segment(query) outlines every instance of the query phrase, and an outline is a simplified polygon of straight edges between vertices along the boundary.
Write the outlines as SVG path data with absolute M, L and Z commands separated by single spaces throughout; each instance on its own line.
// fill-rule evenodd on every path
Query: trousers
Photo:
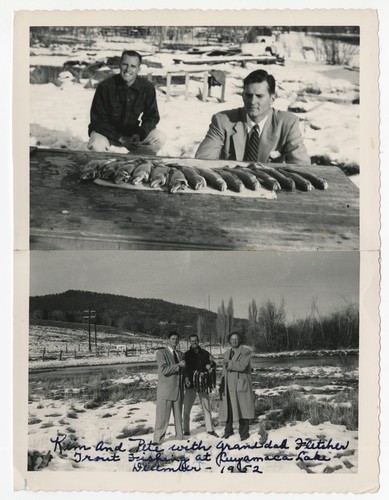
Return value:
M 156 155 L 166 141 L 166 137 L 164 133 L 156 129 L 153 129 L 144 140 L 140 142 L 138 147 L 134 154 L 141 156 L 144 155 Z M 119 143 L 111 141 L 103 135 L 93 130 L 90 135 L 89 141 L 87 146 L 90 150 L 98 152 L 121 152 L 130 153 L 127 149 Z
M 225 435 L 231 435 L 234 433 L 233 428 L 233 415 L 231 402 L 230 397 L 228 389 L 226 392 L 228 413 L 227 420 L 225 427 Z M 239 432 L 241 439 L 246 439 L 249 435 L 249 427 L 250 419 L 240 418 L 239 421 Z
M 199 396 L 200 401 L 204 414 L 206 431 L 211 433 L 214 429 L 213 428 L 211 412 L 210 405 L 209 394 L 204 392 L 197 392 L 194 388 L 190 388 L 185 390 L 184 407 L 184 432 L 189 433 L 190 431 L 190 416 L 191 410 L 195 401 L 197 393 Z
M 156 419 L 154 433 L 154 442 L 159 443 L 162 441 L 166 433 L 172 409 L 173 411 L 176 439 L 181 440 L 183 439 L 182 421 L 182 396 L 181 393 L 176 401 L 161 399 L 157 399 L 156 410 Z

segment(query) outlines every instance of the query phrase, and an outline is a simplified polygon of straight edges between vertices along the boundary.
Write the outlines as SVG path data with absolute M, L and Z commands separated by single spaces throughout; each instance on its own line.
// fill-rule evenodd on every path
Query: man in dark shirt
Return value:
M 190 435 L 190 413 L 197 395 L 198 394 L 204 413 L 206 430 L 209 434 L 217 437 L 213 427 L 209 397 L 209 392 L 214 386 L 216 365 L 209 352 L 199 346 L 199 338 L 197 334 L 192 334 L 189 339 L 191 346 L 189 350 L 184 354 L 184 358 L 186 365 L 184 369 L 185 390 L 184 407 L 184 422 L 183 420 L 184 435 Z
M 165 141 L 165 135 L 155 128 L 160 119 L 154 85 L 145 78 L 138 75 L 142 58 L 140 54 L 134 51 L 124 51 L 121 58 L 120 67 L 120 74 L 112 76 L 101 82 L 97 87 L 91 108 L 90 116 L 91 120 L 88 130 L 89 138 L 88 148 L 94 151 L 110 151 L 112 146 L 124 146 L 129 151 L 141 155 L 147 154 L 156 155 Z

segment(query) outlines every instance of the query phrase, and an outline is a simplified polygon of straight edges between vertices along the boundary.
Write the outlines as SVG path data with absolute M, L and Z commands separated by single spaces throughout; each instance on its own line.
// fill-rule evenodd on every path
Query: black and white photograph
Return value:
M 30 28 L 30 250 L 100 249 L 231 250 L 281 249 L 292 250 L 359 250 L 359 206 L 360 26 L 261 26 L 34 26 Z
M 32 252 L 29 335 L 28 471 L 86 471 L 250 473 L 355 474 L 358 470 L 359 252 L 278 253 L 274 252 L 97 252 L 69 252 Z
M 221 492 L 324 492 L 354 493 L 378 488 L 379 258 L 378 72 L 377 18 L 372 10 L 244 11 L 128 11 L 18 12 L 14 21 L 14 68 L 20 68 L 20 79 L 14 77 L 14 317 L 14 487 L 15 491 Z

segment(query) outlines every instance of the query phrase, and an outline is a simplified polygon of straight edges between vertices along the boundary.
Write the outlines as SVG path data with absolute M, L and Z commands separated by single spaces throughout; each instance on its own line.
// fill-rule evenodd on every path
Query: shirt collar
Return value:
M 126 84 L 126 83 L 120 74 L 119 72 L 116 76 L 117 76 L 117 80 L 118 84 L 128 89 L 134 89 L 138 91 L 139 90 L 141 85 L 139 75 L 138 75 L 133 83 L 129 88 Z
M 258 125 L 259 129 L 259 135 L 262 133 L 264 126 L 268 119 L 268 115 L 258 123 L 258 124 L 251 120 L 251 119 L 246 113 L 246 123 L 247 133 L 249 134 L 254 126 L 257 125 Z
M 167 346 L 167 350 L 168 348 L 169 350 L 173 355 L 174 351 L 170 346 Z

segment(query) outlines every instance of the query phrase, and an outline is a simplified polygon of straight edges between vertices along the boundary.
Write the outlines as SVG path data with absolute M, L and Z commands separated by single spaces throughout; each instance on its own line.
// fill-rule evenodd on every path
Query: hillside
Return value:
M 76 290 L 69 290 L 64 293 L 30 297 L 30 321 L 34 322 L 42 320 L 63 321 L 70 323 L 84 323 L 88 321 L 82 317 L 88 314 L 84 312 L 90 309 L 96 311 L 96 324 L 112 327 L 117 327 L 136 332 L 150 334 L 154 336 L 163 336 L 169 331 L 176 329 L 181 333 L 197 331 L 197 322 L 200 314 L 204 319 L 205 327 L 205 333 L 210 330 L 216 331 L 216 314 L 206 310 L 188 306 L 171 303 L 160 299 L 143 299 L 110 294 Z M 242 325 L 243 320 L 238 321 Z

